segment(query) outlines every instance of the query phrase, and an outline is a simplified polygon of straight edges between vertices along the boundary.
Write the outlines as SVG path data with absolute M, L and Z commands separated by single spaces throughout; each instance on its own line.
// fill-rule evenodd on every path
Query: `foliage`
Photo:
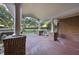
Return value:
M 51 30 L 51 23 L 50 21 L 47 25 L 47 29 L 50 30 Z
M 45 29 L 50 29 L 51 24 L 50 23 L 49 21 L 45 20 L 36 19 L 31 17 L 26 17 L 22 19 L 21 22 L 21 33 L 25 33 L 26 32 L 27 34 L 28 31 L 27 30 L 30 29 L 34 29 L 33 31 L 33 33 L 34 32 L 38 32 L 36 31 L 34 31 L 35 29 L 38 30 L 38 29 L 40 25 L 40 30 Z M 29 30 L 31 33 L 32 31 L 30 30 Z M 25 29 L 26 29 L 26 30 L 25 30 Z
M 26 30 L 24 29 L 31 28 L 37 28 L 38 27 L 37 24 L 38 26 L 37 19 L 30 17 L 26 17 L 22 19 L 21 22 L 21 33 L 26 32 Z
M 7 10 L 6 9 L 3 5 L 0 5 L 0 25 L 3 25 L 5 27 L 11 28 L 13 24 L 12 16 L 11 15 L 9 11 Z
M 26 28 L 33 27 L 37 27 L 38 23 L 35 21 L 38 21 L 34 18 L 30 17 L 27 17 L 21 20 L 21 24 Z

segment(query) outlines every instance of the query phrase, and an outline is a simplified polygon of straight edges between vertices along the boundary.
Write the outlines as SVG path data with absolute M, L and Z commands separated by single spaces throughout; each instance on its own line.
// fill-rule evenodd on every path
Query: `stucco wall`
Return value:
M 59 34 L 63 34 L 67 36 L 67 37 L 71 37 L 73 39 L 79 39 L 79 16 L 75 16 L 73 17 L 62 19 L 60 19 L 59 30 Z

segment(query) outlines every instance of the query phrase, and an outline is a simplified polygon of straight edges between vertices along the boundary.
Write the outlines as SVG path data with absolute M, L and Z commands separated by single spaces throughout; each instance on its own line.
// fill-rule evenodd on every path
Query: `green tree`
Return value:
M 2 5 L 0 5 L 0 25 L 4 25 L 4 27 L 12 28 L 13 22 L 12 18 L 13 18 L 8 10 L 6 10 L 6 8 Z
M 25 28 L 28 28 L 32 26 L 37 27 L 37 25 L 38 25 L 36 21 L 38 21 L 34 18 L 30 17 L 27 17 L 21 20 L 21 24 L 23 24 Z
M 33 29 L 37 28 L 38 26 L 37 20 L 38 22 L 38 20 L 34 18 L 30 17 L 26 17 L 22 19 L 21 22 L 21 33 L 26 32 L 26 30 L 24 29 L 29 28 L 30 28 L 30 32 L 32 28 Z M 32 31 L 34 32 L 35 30 Z M 29 29 L 27 29 L 27 30 L 28 30 Z

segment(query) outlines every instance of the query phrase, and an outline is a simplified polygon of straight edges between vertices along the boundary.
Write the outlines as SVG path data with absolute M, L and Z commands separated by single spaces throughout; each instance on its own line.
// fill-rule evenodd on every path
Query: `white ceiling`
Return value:
M 47 19 L 56 18 L 60 18 L 68 16 L 72 14 L 75 14 L 79 12 L 79 4 L 77 3 L 24 3 L 26 4 L 22 4 L 22 9 L 23 15 L 27 16 L 31 16 L 41 19 Z
M 54 18 L 60 18 L 67 17 L 79 14 L 79 3 L 26 3 L 22 4 L 21 8 L 22 6 L 22 15 L 25 16 L 30 16 L 38 18 L 42 20 Z M 15 10 L 14 4 L 11 3 L 7 3 L 6 5 L 14 17 L 15 13 L 14 14 Z

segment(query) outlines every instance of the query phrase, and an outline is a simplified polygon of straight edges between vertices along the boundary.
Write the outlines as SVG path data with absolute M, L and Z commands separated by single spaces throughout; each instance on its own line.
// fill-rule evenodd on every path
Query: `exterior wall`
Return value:
M 79 39 L 79 16 L 75 16 L 73 17 L 66 18 L 64 19 L 60 19 L 59 30 L 59 34 L 63 34 L 63 35 L 73 39 L 77 38 L 75 39 Z

